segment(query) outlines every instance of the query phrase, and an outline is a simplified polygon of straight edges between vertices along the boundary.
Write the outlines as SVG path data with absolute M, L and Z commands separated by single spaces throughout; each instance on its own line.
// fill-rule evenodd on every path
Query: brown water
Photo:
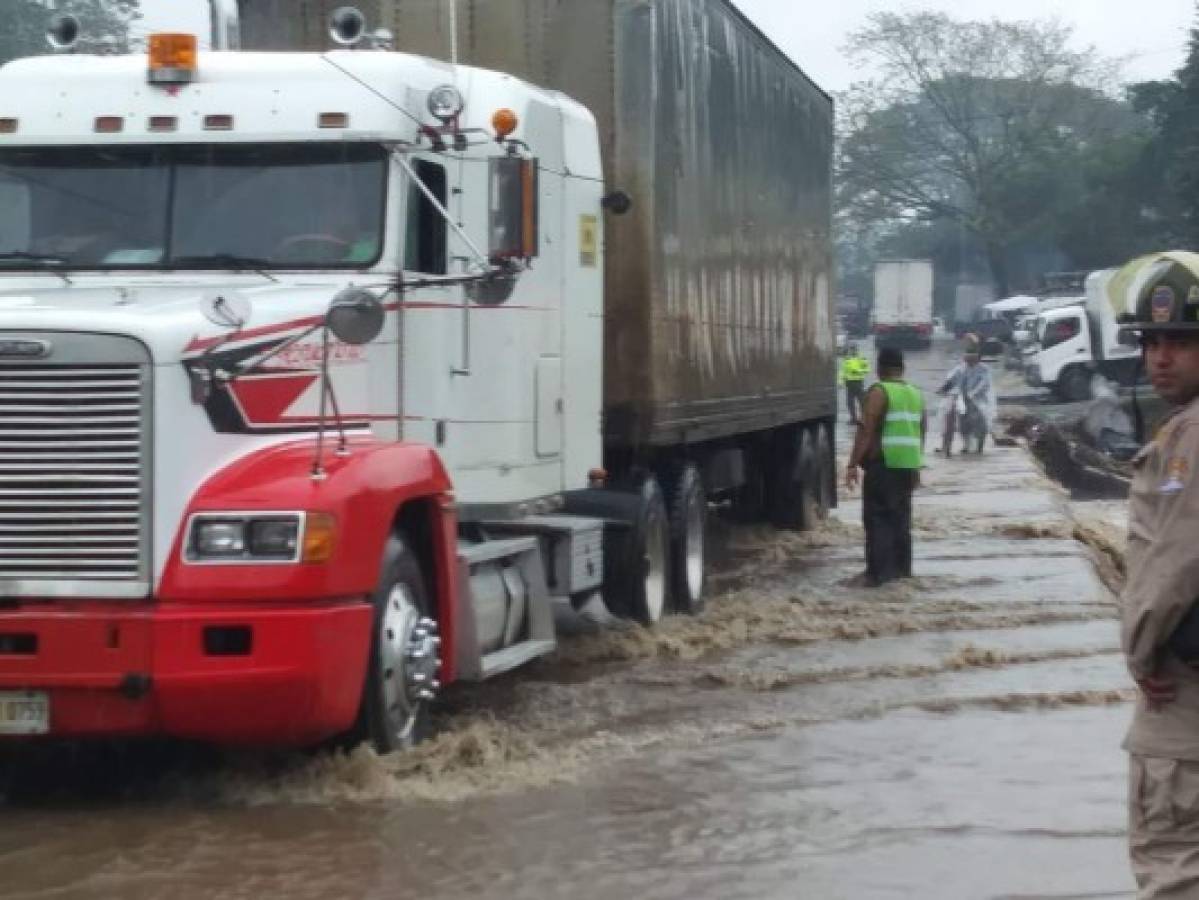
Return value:
M 453 690 L 440 713 L 438 737 L 409 754 L 382 759 L 365 749 L 346 755 L 220 755 L 171 746 L 46 754 L 9 767 L 8 802 L 0 824 L 0 895 L 7 897 L 192 897 L 814 898 L 1124 897 L 1131 892 L 1123 850 L 1123 757 L 1118 748 L 1130 694 L 1117 646 L 1113 599 L 1092 562 L 1119 556 L 1111 516 L 1069 515 L 1063 499 L 1019 449 L 1003 449 L 976 459 L 934 460 L 917 506 L 918 578 L 871 593 L 844 584 L 861 566 L 861 534 L 853 497 L 826 527 L 804 536 L 719 524 L 723 563 L 708 612 L 699 619 L 674 618 L 653 632 L 635 629 L 569 638 L 554 657 L 490 684 Z M 948 365 L 943 354 L 914 357 L 917 381 L 929 385 Z

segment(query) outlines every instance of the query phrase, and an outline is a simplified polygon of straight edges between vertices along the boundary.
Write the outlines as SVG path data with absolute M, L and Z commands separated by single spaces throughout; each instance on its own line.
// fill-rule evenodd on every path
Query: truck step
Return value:
M 461 547 L 459 551 L 460 558 L 469 566 L 511 557 L 516 557 L 523 553 L 539 551 L 537 538 L 531 537 L 518 537 L 498 540 L 490 540 L 477 544 Z
M 556 648 L 556 640 L 528 640 L 483 656 L 481 663 L 480 679 L 486 679 L 515 668 L 538 657 L 546 655 Z

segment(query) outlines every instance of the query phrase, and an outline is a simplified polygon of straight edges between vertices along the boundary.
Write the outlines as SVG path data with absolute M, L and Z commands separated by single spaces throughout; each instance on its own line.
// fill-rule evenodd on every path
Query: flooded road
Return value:
M 1075 539 L 1083 526 L 1118 543 L 1120 509 L 1068 503 L 1021 448 L 990 448 L 981 458 L 932 459 L 916 504 L 916 579 L 871 592 L 844 585 L 862 566 L 860 508 L 851 496 L 823 529 L 800 535 L 720 525 L 729 559 L 712 581 L 713 598 L 702 619 L 673 619 L 651 634 L 638 629 L 569 639 L 555 658 L 493 683 L 456 691 L 447 700 L 438 737 L 411 754 L 382 759 L 363 749 L 347 756 L 214 756 L 169 749 L 111 758 L 61 756 L 10 774 L 9 801 L 0 821 L 0 896 L 38 898 L 354 897 L 505 898 L 814 898 L 820 900 L 1128 897 L 1133 893 L 1123 848 L 1125 758 L 1119 748 L 1131 693 L 1118 649 L 1114 600 L 1101 575 L 1101 542 Z M 951 362 L 945 349 L 908 356 L 916 383 L 934 388 Z

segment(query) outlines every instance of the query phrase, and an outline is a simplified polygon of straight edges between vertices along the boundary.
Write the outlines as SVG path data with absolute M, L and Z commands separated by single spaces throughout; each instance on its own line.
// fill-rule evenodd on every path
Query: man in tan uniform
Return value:
M 1127 556 L 1128 578 L 1122 597 L 1122 643 L 1130 672 L 1141 691 L 1124 747 L 1130 754 L 1130 853 L 1141 900 L 1178 900 L 1199 898 L 1199 607 L 1199 399 L 1199 253 L 1170 253 L 1153 262 L 1137 299 L 1135 319 L 1128 327 L 1140 333 L 1148 373 L 1157 393 L 1174 408 L 1152 441 L 1137 455 L 1130 504 L 1130 526 Z

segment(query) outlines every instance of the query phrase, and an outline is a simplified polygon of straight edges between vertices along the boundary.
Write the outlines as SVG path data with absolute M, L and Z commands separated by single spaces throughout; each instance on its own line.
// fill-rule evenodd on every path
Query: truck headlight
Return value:
M 321 514 L 308 515 L 302 512 L 280 513 L 202 513 L 192 516 L 184 552 L 184 559 L 190 563 L 299 563 L 304 542 L 306 522 L 310 517 L 318 530 L 327 530 L 331 517 Z

